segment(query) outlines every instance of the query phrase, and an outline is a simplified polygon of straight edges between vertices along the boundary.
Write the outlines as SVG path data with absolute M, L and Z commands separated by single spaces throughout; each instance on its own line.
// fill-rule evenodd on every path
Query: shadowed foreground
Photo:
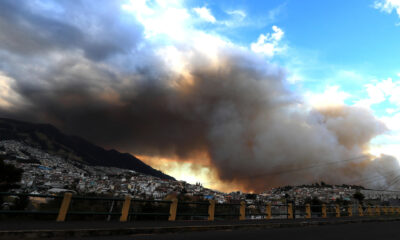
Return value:
M 308 220 L 301 219 L 291 220 L 270 220 L 218 221 L 214 222 L 206 221 L 183 221 L 169 222 L 165 221 L 161 222 L 127 222 L 125 223 L 113 222 L 23 222 L 15 221 L 1 222 L 0 227 L 0 239 L 110 239 L 216 239 L 222 237 L 228 237 L 231 239 L 244 239 L 249 240 L 250 236 L 254 238 L 261 237 L 289 239 L 318 239 L 316 238 L 310 238 L 314 236 L 320 239 L 332 239 L 336 238 L 353 239 L 395 239 L 388 237 L 393 236 L 400 237 L 400 218 L 392 217 L 345 218 L 312 219 Z M 383 235 L 388 238 L 382 238 Z
M 396 221 L 397 222 L 382 222 L 362 223 L 344 224 L 336 225 L 314 226 L 305 227 L 283 228 L 261 229 L 225 230 L 221 231 L 189 232 L 165 234 L 157 234 L 111 237 L 104 237 L 74 238 L 72 239 L 92 240 L 90 239 L 103 240 L 109 239 L 116 240 L 126 240 L 130 239 L 141 240 L 181 240 L 224 239 L 237 240 L 270 239 L 294 239 L 298 240 L 305 239 L 309 240 L 318 239 L 331 240 L 344 239 L 359 239 L 366 240 L 371 239 L 375 240 L 390 239 L 400 239 L 400 222 Z

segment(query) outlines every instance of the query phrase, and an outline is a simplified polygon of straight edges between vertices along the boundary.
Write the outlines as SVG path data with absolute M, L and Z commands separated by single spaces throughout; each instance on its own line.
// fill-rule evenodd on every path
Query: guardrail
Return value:
M 188 202 L 182 201 L 180 202 L 175 198 L 171 200 L 151 200 L 135 199 L 128 195 L 124 198 L 103 197 L 81 196 L 76 196 L 69 193 L 62 195 L 27 194 L 23 193 L 0 193 L 0 197 L 12 196 L 58 200 L 60 202 L 57 210 L 44 210 L 38 211 L 16 210 L 0 210 L 0 215 L 16 215 L 23 214 L 46 215 L 56 215 L 56 221 L 61 222 L 65 221 L 67 216 L 86 215 L 106 216 L 109 222 L 111 216 L 118 217 L 120 222 L 124 222 L 129 221 L 130 217 L 137 216 L 159 216 L 167 218 L 170 221 L 175 221 L 179 217 L 197 217 L 205 220 L 212 221 L 228 217 L 240 220 L 251 219 L 255 218 L 262 219 L 287 218 L 287 219 L 302 218 L 308 219 L 318 217 L 316 218 L 340 217 L 393 215 L 400 214 L 400 206 L 363 206 L 359 205 L 355 206 L 350 205 L 342 206 L 335 204 L 310 205 L 310 204 L 301 205 L 285 204 L 269 204 L 264 205 L 250 204 L 248 205 L 243 201 L 239 203 L 230 203 L 218 204 L 213 200 L 202 202 Z M 72 202 L 80 200 L 91 201 L 106 201 L 111 202 L 109 211 L 77 211 L 71 208 Z M 142 212 L 134 211 L 132 207 L 136 203 L 167 204 L 170 206 L 162 208 L 163 212 Z M 182 212 L 178 209 L 185 210 L 185 206 L 189 206 L 193 210 L 199 209 L 204 212 Z M 217 211 L 227 207 L 229 210 L 221 211 Z M 118 204 L 120 208 L 113 208 Z M 232 213 L 232 208 L 237 210 Z

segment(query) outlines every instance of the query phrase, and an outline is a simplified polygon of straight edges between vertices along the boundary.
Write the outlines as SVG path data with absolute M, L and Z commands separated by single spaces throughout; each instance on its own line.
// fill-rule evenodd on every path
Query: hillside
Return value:
M 133 170 L 145 174 L 165 179 L 175 179 L 151 167 L 129 153 L 121 153 L 113 149 L 111 150 L 107 150 L 99 146 L 97 146 L 80 137 L 63 134 L 60 130 L 49 124 L 38 124 L 25 122 L 4 118 L 0 118 L 0 140 L 15 140 L 22 141 L 31 146 L 39 148 L 47 152 L 59 155 L 67 159 L 73 160 L 85 164 L 95 166 L 115 167 Z

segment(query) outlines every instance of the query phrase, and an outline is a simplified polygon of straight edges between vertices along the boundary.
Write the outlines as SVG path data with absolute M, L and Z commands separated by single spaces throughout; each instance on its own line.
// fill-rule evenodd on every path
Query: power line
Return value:
M 388 173 L 394 173 L 395 176 L 389 182 L 389 186 L 388 186 L 384 189 L 373 189 L 369 188 L 364 190 L 381 191 L 386 191 L 393 185 L 399 181 L 400 181 L 400 174 L 395 174 L 395 173 L 400 171 L 399 169 L 395 169 L 395 170 L 388 171 L 381 174 L 388 174 L 386 175 L 382 175 L 365 178 L 360 179 L 355 183 L 361 184 L 362 181 L 362 184 L 366 184 L 377 179 L 382 178 L 389 178 Z M 390 190 L 388 191 L 395 192 L 400 192 L 400 190 L 396 191 L 394 190 Z M 363 180 L 367 180 L 368 181 L 363 181 Z
M 394 178 L 390 184 L 388 185 L 390 186 L 385 187 L 387 188 L 383 190 L 385 191 L 389 189 L 389 188 L 400 181 L 400 174 L 395 178 Z
M 290 173 L 300 171 L 305 170 L 322 167 L 339 163 L 344 162 L 348 162 L 353 161 L 358 159 L 362 159 L 370 156 L 366 155 L 362 155 L 357 157 L 342 160 L 324 163 L 318 164 L 317 165 L 315 164 L 300 168 L 292 169 L 281 171 L 266 173 L 261 174 L 253 176 L 252 177 L 252 178 L 256 178 L 269 175 L 278 175 Z
M 394 173 L 399 172 L 399 169 L 395 169 L 395 170 L 388 171 L 383 173 L 380 173 L 383 175 L 374 176 L 370 177 L 362 178 L 355 180 L 355 183 L 360 183 L 361 185 L 361 183 L 365 184 L 380 178 L 385 178 L 389 177 L 388 175 L 390 175 L 388 173 L 392 173 L 392 172 Z M 387 176 L 386 174 L 387 174 L 388 174 Z
M 400 190 L 392 190 L 378 189 L 363 189 L 366 190 L 376 191 L 385 192 L 389 192 L 400 193 Z

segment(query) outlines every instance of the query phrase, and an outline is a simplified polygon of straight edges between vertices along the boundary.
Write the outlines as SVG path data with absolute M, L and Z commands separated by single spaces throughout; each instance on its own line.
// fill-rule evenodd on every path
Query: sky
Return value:
M 129 152 L 155 167 L 178 179 L 226 191 L 237 190 L 259 190 L 265 187 L 296 182 L 305 176 L 294 176 L 292 182 L 279 178 L 262 178 L 254 180 L 249 172 L 261 174 L 268 171 L 338 160 L 366 154 L 376 157 L 391 156 L 400 160 L 400 67 L 398 57 L 400 48 L 400 0 L 301 1 L 287 0 L 256 1 L 234 0 L 207 1 L 181 0 L 59 1 L 34 0 L 29 2 L 4 0 L 0 4 L 0 116 L 55 124 L 65 132 L 82 136 L 103 146 Z M 350 173 L 345 169 L 340 181 L 355 181 L 350 175 L 372 175 L 370 168 Z M 285 143 L 279 152 L 270 146 L 277 139 Z M 306 181 L 320 180 L 326 174 L 322 171 Z M 281 118 L 286 119 L 283 127 L 277 124 Z M 261 185 L 266 180 L 271 181 L 270 185 Z M 286 154 L 293 149 L 298 149 L 294 154 Z M 339 122 L 345 130 L 337 129 Z M 264 161 L 261 155 L 270 157 Z M 335 181 L 333 176 L 327 180 Z

